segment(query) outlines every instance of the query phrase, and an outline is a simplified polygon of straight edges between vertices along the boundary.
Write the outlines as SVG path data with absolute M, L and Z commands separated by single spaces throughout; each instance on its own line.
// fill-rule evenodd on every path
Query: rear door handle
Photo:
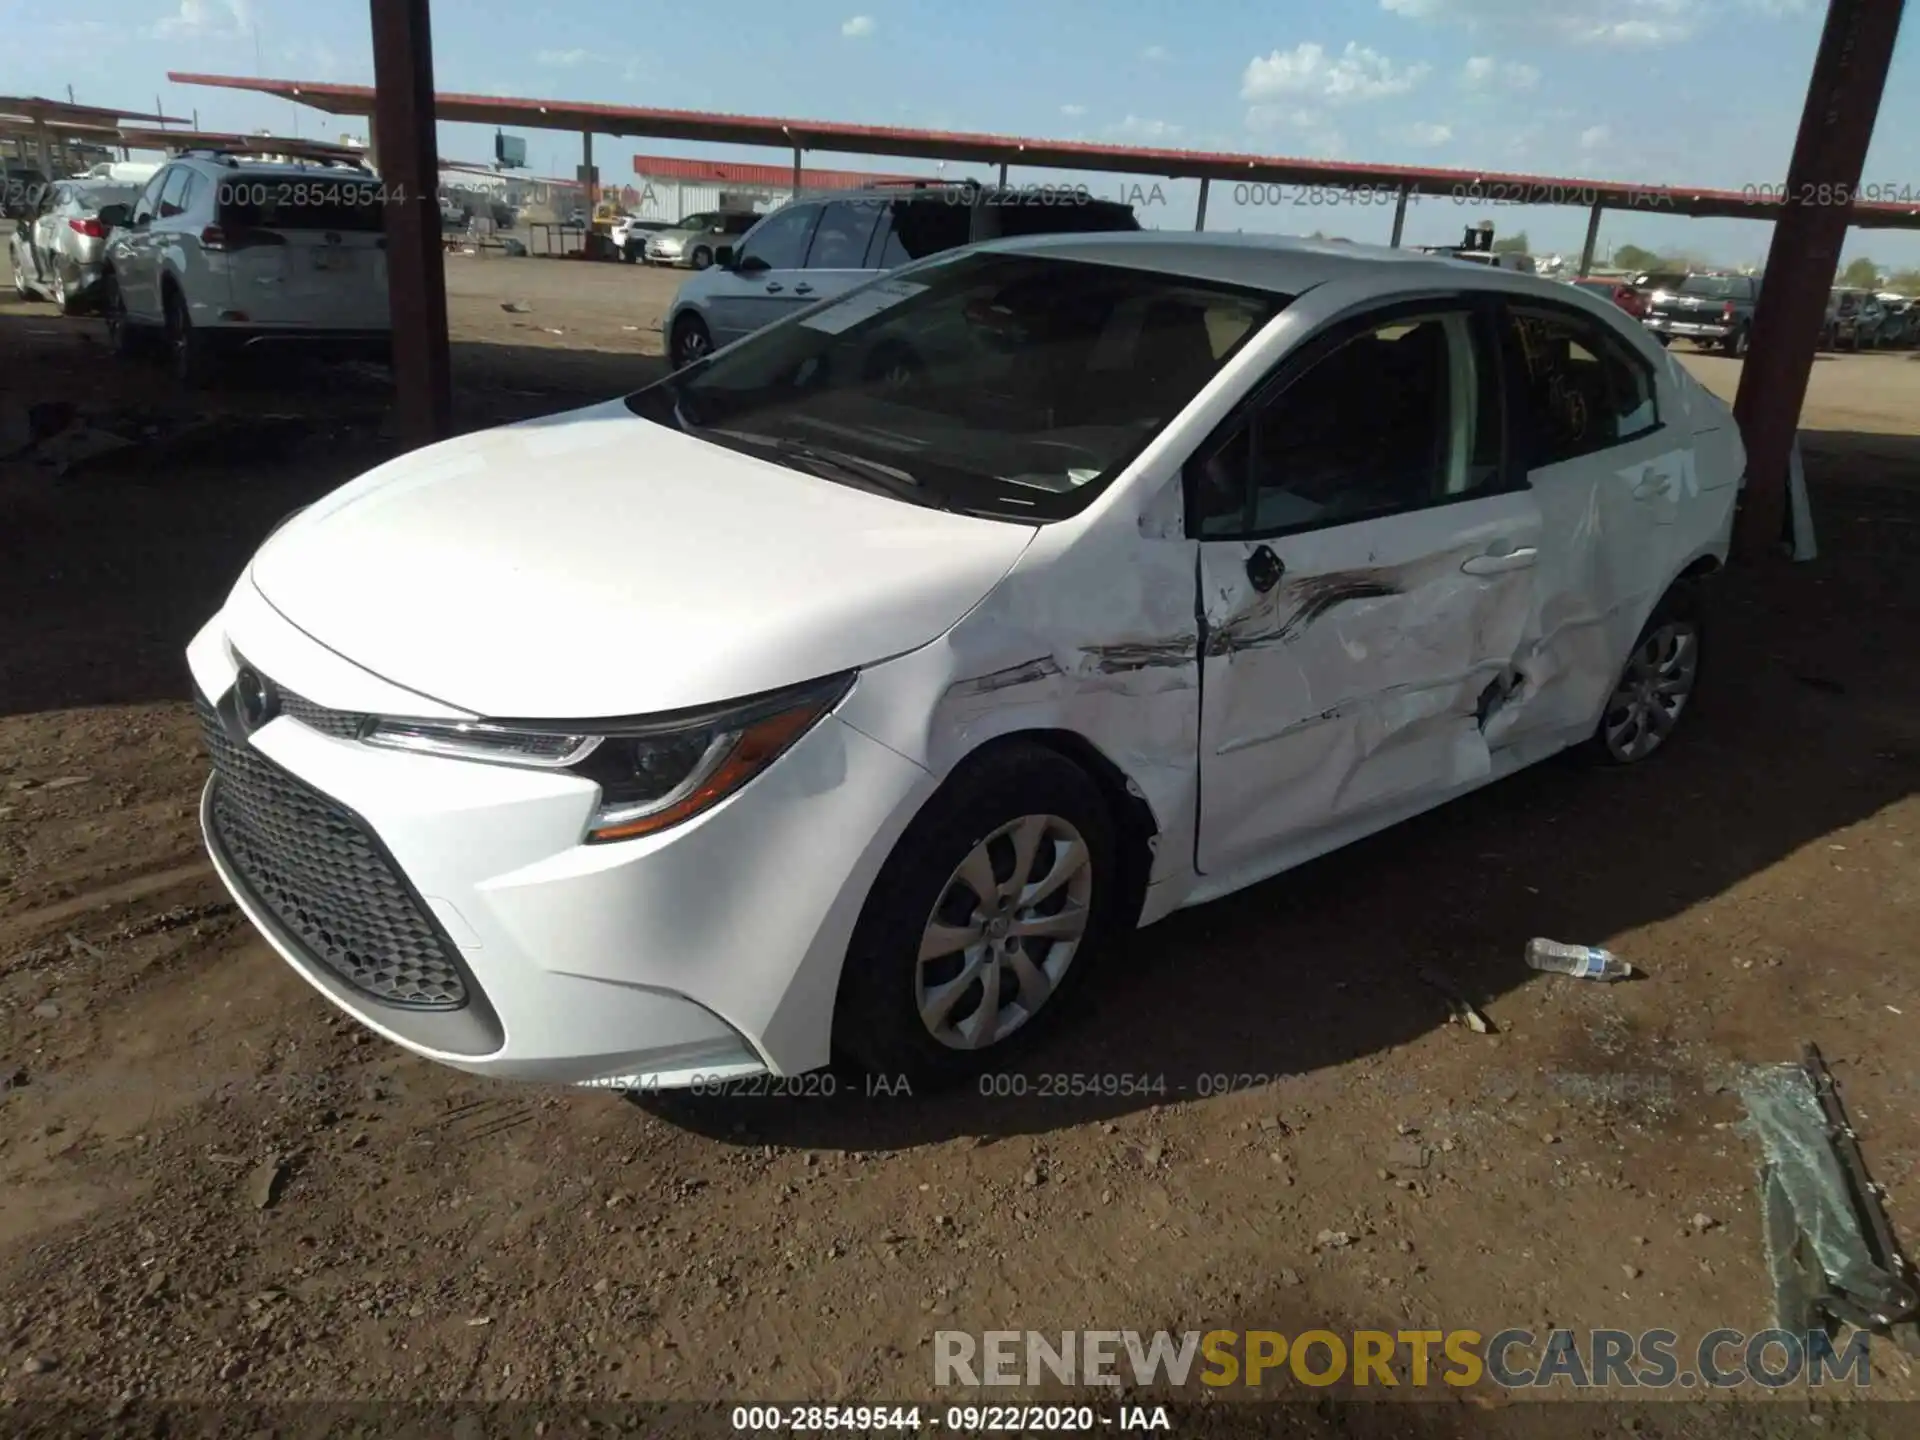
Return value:
M 784 288 L 779 282 L 769 282 L 766 286 L 766 293 L 780 293 Z
M 807 282 L 796 285 L 794 293 L 802 295 L 809 295 L 813 293 L 813 287 Z
M 1530 568 L 1536 564 L 1538 552 L 1536 548 L 1528 547 L 1497 554 L 1485 554 L 1470 558 L 1461 565 L 1462 573 L 1479 576 L 1502 574 Z

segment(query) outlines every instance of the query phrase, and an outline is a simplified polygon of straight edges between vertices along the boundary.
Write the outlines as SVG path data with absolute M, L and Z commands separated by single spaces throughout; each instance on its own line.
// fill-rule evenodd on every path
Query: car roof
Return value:
M 1192 279 L 1292 295 L 1324 283 L 1375 276 L 1399 289 L 1475 287 L 1561 297 L 1567 286 L 1536 274 L 1408 249 L 1270 235 L 1149 231 L 1051 233 L 989 241 L 980 249 L 1004 253 L 1034 253 L 1068 260 L 1129 266 Z

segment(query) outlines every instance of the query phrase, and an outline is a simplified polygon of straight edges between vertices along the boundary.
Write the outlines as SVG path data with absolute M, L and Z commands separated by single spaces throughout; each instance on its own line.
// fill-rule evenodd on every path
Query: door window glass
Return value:
M 843 202 L 835 202 L 825 206 L 806 259 L 806 269 L 857 269 L 862 267 L 872 232 L 879 217 L 878 205 Z
M 789 207 L 769 217 L 751 231 L 740 247 L 741 259 L 756 259 L 764 262 L 767 269 L 781 270 L 801 268 L 821 206 L 808 204 Z
M 136 204 L 132 217 L 135 223 L 152 219 L 158 210 L 160 196 L 173 173 L 170 168 L 162 171 L 152 179 Z
M 1579 458 L 1645 434 L 1659 425 L 1652 366 L 1630 353 L 1626 345 L 1593 319 L 1558 310 L 1515 308 L 1508 311 L 1504 327 L 1516 391 L 1516 432 L 1525 468 L 1530 470 Z
M 168 171 L 165 187 L 161 192 L 158 213 L 160 219 L 172 218 L 182 213 L 185 207 L 183 202 L 191 173 L 183 167 L 174 167 Z
M 1198 533 L 1203 539 L 1266 535 L 1358 521 L 1461 499 L 1501 487 L 1503 472 L 1498 382 L 1469 312 L 1404 316 L 1351 334 L 1307 362 L 1278 392 L 1263 395 L 1190 465 L 1188 476 Z

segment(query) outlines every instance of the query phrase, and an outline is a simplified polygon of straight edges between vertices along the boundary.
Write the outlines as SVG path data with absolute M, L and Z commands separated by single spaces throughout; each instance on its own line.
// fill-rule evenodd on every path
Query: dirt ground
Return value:
M 332 1012 L 238 917 L 203 861 L 193 816 L 203 772 L 180 653 L 276 520 L 390 453 L 382 376 L 346 368 L 247 372 L 204 399 L 177 395 L 156 371 L 109 360 L 97 324 L 10 299 L 0 304 L 0 398 L 26 402 L 54 434 L 0 472 L 0 1401 L 600 1399 L 895 1401 L 932 1396 L 934 1330 L 1667 1327 L 1685 1337 L 1771 1325 L 1750 1147 L 1728 1082 L 1737 1065 L 1790 1059 L 1814 1039 L 1832 1062 L 1899 1231 L 1920 1244 L 1920 992 L 1912 959 L 1920 914 L 1920 361 L 1895 353 L 1822 359 L 1804 423 L 1822 558 L 1784 572 L 1723 577 L 1700 713 L 1658 763 L 1613 775 L 1552 763 L 1279 879 L 1141 932 L 1033 1071 L 1163 1076 L 1166 1094 L 1142 1100 L 866 1096 L 852 1076 L 828 1099 L 648 1102 L 486 1083 L 412 1059 Z M 659 373 L 659 320 L 677 277 L 632 267 L 458 256 L 448 261 L 461 421 L 472 425 L 592 401 Z M 1430 1392 L 1418 1411 L 1302 1415 L 1326 1434 L 1488 1433 L 1506 1396 Z M 1520 954 L 1532 934 L 1611 945 L 1651 978 L 1599 987 L 1529 973 Z M 1548 1434 L 1673 1433 L 1690 1406 L 1631 1421 L 1584 1407 Z M 1498 1033 L 1469 1032 L 1414 972 L 1438 965 L 1479 1002 Z M 1875 1342 L 1872 1396 L 1920 1398 L 1920 1363 Z M 1794 1388 L 1773 1411 L 1794 1435 L 1823 1419 Z M 1701 356 L 1687 363 L 1730 396 L 1738 362 Z

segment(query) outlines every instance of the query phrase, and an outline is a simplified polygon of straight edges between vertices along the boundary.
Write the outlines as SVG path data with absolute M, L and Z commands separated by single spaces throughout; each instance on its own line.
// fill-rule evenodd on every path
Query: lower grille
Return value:
M 215 770 L 209 818 L 222 854 L 249 891 L 308 956 L 354 989 L 383 1004 L 423 1010 L 456 1010 L 468 1004 L 468 988 L 453 945 L 360 819 L 252 749 L 231 740 L 215 708 L 196 695 L 196 708 Z

